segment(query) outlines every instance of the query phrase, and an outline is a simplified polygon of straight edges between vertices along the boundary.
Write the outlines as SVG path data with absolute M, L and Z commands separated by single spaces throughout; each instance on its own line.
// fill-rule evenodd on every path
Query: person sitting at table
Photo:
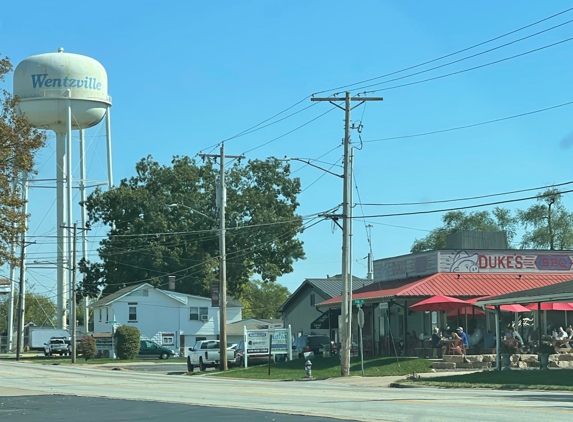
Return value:
M 491 349 L 495 347 L 495 337 L 492 333 L 491 330 L 488 330 L 487 333 L 484 334 L 484 348 L 489 349 Z
M 445 343 L 442 348 L 442 355 L 447 354 L 453 354 L 466 355 L 466 348 L 463 340 L 457 333 L 453 332 L 452 335 L 452 343 Z
M 517 345 L 516 349 L 517 348 L 522 347 L 524 346 L 524 342 L 521 336 L 515 328 L 514 327 L 514 331 L 512 333 L 512 338 L 516 341 Z
M 439 334 L 439 329 L 438 327 L 434 327 L 432 336 L 431 337 L 431 347 L 434 348 L 439 348 L 440 346 L 441 337 Z
M 561 340 L 569 338 L 567 332 L 564 331 L 562 327 L 559 327 L 557 333 L 557 339 L 561 339 Z
M 456 331 L 458 336 L 462 339 L 464 346 L 467 349 L 469 347 L 469 343 L 468 338 L 462 327 L 458 327 Z

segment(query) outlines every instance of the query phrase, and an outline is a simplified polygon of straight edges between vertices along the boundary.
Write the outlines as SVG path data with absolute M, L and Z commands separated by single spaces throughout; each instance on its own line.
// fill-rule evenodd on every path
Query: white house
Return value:
M 94 311 L 94 333 L 110 333 L 120 325 L 136 326 L 140 330 L 142 339 L 147 339 L 186 355 L 188 348 L 194 345 L 197 340 L 218 339 L 220 323 L 218 307 L 211 307 L 211 299 L 167 290 L 158 289 L 147 283 L 143 283 L 125 288 L 108 295 L 91 305 Z M 227 324 L 242 320 L 242 305 L 235 300 L 229 299 L 227 305 Z

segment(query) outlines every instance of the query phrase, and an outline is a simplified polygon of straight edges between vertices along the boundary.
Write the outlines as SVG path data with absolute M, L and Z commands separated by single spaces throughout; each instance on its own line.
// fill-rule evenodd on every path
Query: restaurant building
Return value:
M 477 308 L 463 312 L 411 312 L 408 307 L 422 300 L 438 295 L 443 295 L 465 300 L 480 297 L 499 295 L 550 285 L 573 279 L 573 251 L 522 250 L 508 249 L 448 249 L 406 255 L 376 260 L 374 264 L 374 280 L 372 284 L 353 292 L 353 300 L 364 300 L 365 323 L 363 329 L 366 353 L 370 350 L 372 354 L 394 354 L 402 347 L 408 352 L 408 340 L 414 332 L 417 338 L 422 332 L 427 339 L 431 333 L 431 329 L 437 326 L 445 333 L 449 326 L 451 331 L 460 324 L 470 336 L 470 343 L 479 341 L 479 336 L 489 329 L 494 329 L 493 320 L 489 313 Z M 540 319 L 546 326 L 555 317 L 560 321 L 568 316 L 562 312 L 554 317 L 546 311 L 527 313 L 527 318 L 517 324 L 539 324 Z M 341 297 L 337 296 L 319 303 L 317 307 L 324 312 L 340 308 Z M 356 342 L 358 338 L 358 328 L 355 322 L 357 310 L 354 306 L 352 341 Z M 504 322 L 518 319 L 517 314 L 504 315 Z

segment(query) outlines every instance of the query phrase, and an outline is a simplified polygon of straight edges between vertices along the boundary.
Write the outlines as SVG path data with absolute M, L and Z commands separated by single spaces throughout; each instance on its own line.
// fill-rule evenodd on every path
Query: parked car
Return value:
M 244 363 L 245 347 L 244 341 L 240 341 L 237 345 L 235 349 L 235 362 L 237 366 L 244 367 Z M 263 354 L 249 354 L 248 364 L 257 363 L 268 363 L 269 357 L 268 353 Z M 273 362 L 275 361 L 275 357 L 276 356 L 272 355 L 271 360 Z
M 152 341 L 146 340 L 140 340 L 140 348 L 139 357 L 157 357 L 160 359 L 167 359 L 175 355 L 174 351 L 165 347 L 160 346 Z
M 336 354 L 336 348 L 335 343 L 331 341 L 327 335 L 302 335 L 295 339 L 293 343 L 293 357 L 303 358 L 305 352 L 312 352 L 316 356 L 323 356 L 325 349 L 328 350 L 329 344 L 331 349 L 331 354 Z

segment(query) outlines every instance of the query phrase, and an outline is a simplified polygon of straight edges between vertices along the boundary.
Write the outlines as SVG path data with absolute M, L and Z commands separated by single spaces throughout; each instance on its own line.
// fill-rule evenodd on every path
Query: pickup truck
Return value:
M 220 344 L 219 340 L 204 340 L 200 341 L 197 341 L 194 346 L 188 349 L 190 353 L 187 355 L 187 370 L 192 373 L 195 367 L 199 367 L 201 371 L 205 371 L 207 367 L 218 367 L 220 362 L 220 354 L 219 350 Z M 229 347 L 227 349 L 227 360 L 230 365 L 235 364 L 235 351 Z
M 45 356 L 51 356 L 55 354 L 62 356 L 70 355 L 70 347 L 69 342 L 67 342 L 65 338 L 59 338 L 51 337 L 50 342 L 45 344 L 44 351 Z

